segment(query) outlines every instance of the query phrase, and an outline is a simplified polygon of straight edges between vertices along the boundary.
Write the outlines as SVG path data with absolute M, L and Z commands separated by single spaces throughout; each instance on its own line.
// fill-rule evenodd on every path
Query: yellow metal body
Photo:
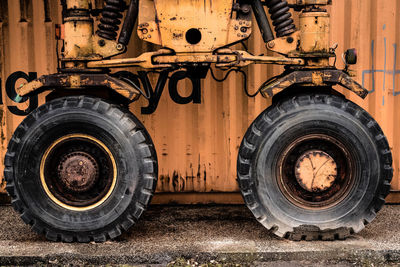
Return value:
M 199 63 L 214 64 L 218 67 L 242 67 L 253 63 L 287 65 L 305 65 L 305 61 L 298 56 L 298 43 L 301 35 L 298 31 L 287 37 L 278 38 L 266 45 L 268 49 L 279 53 L 286 57 L 254 56 L 244 51 L 227 50 L 222 48 L 247 39 L 252 31 L 251 16 L 237 18 L 237 12 L 233 8 L 232 0 L 207 1 L 179 0 L 168 1 L 154 0 L 140 0 L 137 33 L 142 40 L 162 46 L 164 48 L 154 52 L 146 52 L 136 58 L 118 59 L 107 59 L 113 56 L 124 52 L 125 48 L 120 46 L 116 41 L 106 40 L 94 34 L 93 20 L 89 17 L 69 17 L 64 23 L 65 33 L 63 59 L 64 68 L 113 68 L 134 66 L 153 69 L 169 68 L 175 65 L 183 65 L 187 63 Z M 88 7 L 89 0 L 67 0 L 67 7 L 71 9 L 84 9 Z M 293 38 L 293 42 L 287 42 L 288 38 Z M 77 63 L 80 61 L 84 62 L 84 64 Z
M 269 97 L 286 88 L 285 85 L 301 84 L 305 86 L 329 86 L 333 84 L 342 84 L 364 98 L 366 92 L 359 84 L 351 82 L 346 73 L 327 72 L 322 78 L 318 69 L 335 69 L 330 63 L 329 58 L 335 56 L 334 49 L 330 47 L 329 39 L 330 31 L 330 18 L 328 12 L 320 7 L 329 4 L 331 0 L 294 0 L 288 2 L 302 9 L 299 18 L 299 29 L 288 36 L 277 38 L 265 44 L 267 49 L 280 54 L 279 56 L 254 55 L 247 51 L 230 49 L 229 46 L 244 40 L 250 36 L 252 26 L 250 5 L 240 6 L 235 0 L 171 0 L 167 1 L 157 0 L 140 0 L 137 31 L 138 37 L 147 42 L 162 46 L 158 51 L 145 52 L 134 58 L 110 59 L 110 57 L 124 52 L 126 47 L 113 40 L 107 40 L 94 34 L 94 24 L 88 9 L 90 0 L 65 0 L 70 11 L 87 11 L 86 15 L 74 16 L 74 12 L 65 19 L 64 26 L 65 30 L 64 47 L 62 62 L 65 69 L 83 69 L 87 71 L 94 71 L 107 68 L 136 67 L 147 69 L 165 69 L 184 68 L 192 66 L 208 66 L 212 64 L 216 67 L 225 69 L 246 67 L 251 64 L 273 64 L 291 66 L 296 66 L 304 70 L 317 70 L 312 74 L 286 76 L 283 83 L 278 83 L 283 77 L 279 77 L 272 83 L 263 85 L 261 92 L 265 97 Z M 38 81 L 34 81 L 16 90 L 19 95 L 24 96 L 38 90 L 42 84 Z M 135 99 L 129 91 L 130 100 Z M 113 87 L 107 86 L 112 90 L 116 91 Z M 124 96 L 120 90 L 116 92 Z M 102 78 L 107 81 L 109 77 Z
M 299 17 L 300 33 L 300 42 L 299 49 L 300 53 L 309 54 L 313 54 L 320 55 L 320 53 L 329 53 L 330 43 L 329 45 L 330 25 L 330 18 L 328 12 L 302 12 Z
M 230 50 L 221 54 L 220 49 L 244 40 L 248 38 L 252 31 L 251 16 L 238 16 L 238 11 L 234 9 L 234 0 L 220 0 L 216 1 L 208 0 L 173 0 L 169 1 L 155 0 L 140 0 L 137 31 L 138 37 L 144 41 L 162 46 L 163 49 L 152 52 L 146 52 L 136 58 L 118 59 L 107 59 L 113 56 L 125 52 L 125 47 L 112 40 L 106 40 L 94 34 L 93 22 L 90 16 L 69 17 L 65 22 L 65 34 L 63 60 L 65 68 L 113 68 L 134 66 L 153 69 L 169 68 L 173 66 L 194 63 L 216 64 L 217 67 L 242 67 L 253 63 L 268 64 L 278 64 L 306 66 L 316 68 L 329 66 L 330 49 L 329 44 L 329 14 L 321 9 L 317 12 L 308 11 L 300 13 L 299 30 L 288 36 L 274 39 L 266 44 L 267 49 L 280 54 L 285 57 L 253 56 L 247 52 Z M 67 8 L 80 10 L 89 8 L 89 0 L 67 0 Z M 291 4 L 302 5 L 324 5 L 329 4 L 330 0 L 294 0 Z M 307 60 L 308 57 L 315 57 L 311 60 Z M 84 64 L 76 63 L 83 60 Z
M 303 5 L 327 5 L 331 4 L 332 0 L 288 0 L 288 3 L 294 5 L 302 6 Z
M 206 52 L 213 51 L 219 48 L 239 41 L 248 38 L 251 33 L 251 16 L 247 19 L 235 19 L 234 14 L 232 0 L 220 0 L 216 1 L 210 0 L 140 0 L 139 17 L 137 33 L 142 40 L 163 46 L 173 50 L 177 53 L 184 52 Z M 201 39 L 195 39 L 196 35 Z
M 64 63 L 69 68 L 85 68 L 85 65 L 75 64 L 69 64 L 72 62 L 78 61 L 97 60 L 110 57 L 121 53 L 125 51 L 125 47 L 121 47 L 114 41 L 101 38 L 94 34 L 94 23 L 89 13 L 77 15 L 68 16 L 64 21 L 64 48 L 62 56 Z M 82 10 L 89 10 L 91 1 L 87 0 L 66 0 L 66 9 L 69 10 L 76 11 L 76 13 L 82 12 Z
M 64 43 L 64 50 L 63 57 L 66 59 L 75 59 L 86 58 L 93 55 L 92 34 L 93 36 L 93 22 L 91 18 L 66 18 L 64 25 L 65 36 L 68 36 Z
M 236 51 L 229 50 L 225 50 L 215 53 L 217 54 L 207 53 L 187 53 L 171 54 L 170 50 L 161 49 L 155 52 L 148 52 L 143 54 L 136 58 L 120 59 L 88 62 L 86 67 L 93 68 L 97 68 L 106 67 L 110 68 L 135 66 L 145 68 L 165 68 L 172 67 L 172 63 L 174 65 L 184 64 L 190 62 L 213 63 L 218 67 L 243 67 L 254 63 L 267 64 L 290 65 L 305 65 L 305 60 L 298 58 L 275 57 L 269 56 L 255 56 L 245 51 L 235 50 Z
M 89 9 L 90 5 L 90 1 L 84 0 L 70 0 L 66 2 L 67 9 L 82 9 L 80 10 L 87 9 L 85 10 Z

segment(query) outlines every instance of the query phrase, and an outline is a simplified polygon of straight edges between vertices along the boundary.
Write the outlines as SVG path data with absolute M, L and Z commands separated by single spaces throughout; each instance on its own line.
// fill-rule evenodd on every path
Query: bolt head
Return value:
M 104 45 L 105 47 L 106 42 L 105 44 L 105 40 L 101 39 L 98 41 L 99 46 L 103 47 Z
M 121 51 L 125 49 L 125 46 L 122 44 L 118 43 L 116 46 L 116 49 L 119 51 Z
M 269 41 L 267 45 L 268 47 L 269 48 L 274 48 L 275 46 L 275 45 L 274 41 L 270 41 L 270 43 Z

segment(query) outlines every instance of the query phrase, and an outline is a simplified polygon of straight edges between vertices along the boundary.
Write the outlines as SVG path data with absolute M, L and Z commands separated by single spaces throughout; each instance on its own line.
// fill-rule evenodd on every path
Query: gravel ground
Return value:
M 264 266 L 322 266 L 350 266 L 395 265 L 400 262 L 400 206 L 385 206 L 374 221 L 359 234 L 351 237 L 344 241 L 332 241 L 296 242 L 280 239 L 272 235 L 257 222 L 245 206 L 217 205 L 219 206 L 151 206 L 136 226 L 116 240 L 103 243 L 71 244 L 50 242 L 32 232 L 22 221 L 10 206 L 0 206 L 0 265 L 49 264 L 88 264 L 103 265 L 108 264 L 157 265 L 183 266 L 187 264 L 208 264 L 208 266 L 217 266 L 221 263 Z

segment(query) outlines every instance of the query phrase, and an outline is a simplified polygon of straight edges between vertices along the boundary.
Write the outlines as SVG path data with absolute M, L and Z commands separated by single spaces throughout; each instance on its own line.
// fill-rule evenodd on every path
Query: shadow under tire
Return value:
M 26 117 L 16 130 L 10 140 L 4 162 L 5 168 L 4 173 L 7 184 L 6 188 L 12 199 L 12 206 L 19 213 L 24 222 L 32 226 L 33 230 L 52 241 L 75 242 L 100 242 L 115 238 L 135 224 L 150 202 L 156 187 L 157 177 L 157 157 L 151 138 L 139 120 L 129 111 L 101 99 L 83 96 L 72 96 L 53 100 L 39 107 Z
M 299 95 L 284 99 L 274 104 L 259 115 L 246 132 L 239 150 L 237 165 L 238 182 L 243 197 L 247 206 L 261 224 L 278 236 L 294 240 L 325 240 L 344 239 L 353 233 L 357 233 L 375 218 L 376 214 L 383 206 L 390 189 L 390 184 L 393 174 L 391 153 L 387 140 L 377 122 L 363 109 L 345 98 L 331 95 L 317 94 L 313 95 Z

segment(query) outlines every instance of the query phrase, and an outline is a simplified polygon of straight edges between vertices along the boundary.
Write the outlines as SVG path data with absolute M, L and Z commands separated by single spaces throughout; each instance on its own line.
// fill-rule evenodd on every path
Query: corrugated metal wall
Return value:
M 242 76 L 233 74 L 223 83 L 217 83 L 208 76 L 202 83 L 201 104 L 179 105 L 172 101 L 166 88 L 163 93 L 156 111 L 150 115 L 141 115 L 141 108 L 147 105 L 144 100 L 134 103 L 131 109 L 145 124 L 155 143 L 159 160 L 159 179 L 157 190 L 164 193 L 156 197 L 156 202 L 240 202 L 236 180 L 236 157 L 241 140 L 247 128 L 255 117 L 270 104 L 260 96 L 253 99 L 246 97 L 242 88 Z M 396 108 L 400 100 L 400 53 L 397 48 L 400 44 L 400 0 L 333 0 L 333 5 L 330 9 L 332 18 L 331 37 L 332 44 L 338 43 L 338 56 L 347 48 L 357 48 L 359 55 L 359 62 L 355 69 L 358 81 L 372 92 L 365 100 L 359 99 L 353 94 L 343 90 L 344 94 L 370 112 L 380 124 L 388 138 L 394 155 L 394 179 L 392 183 L 392 190 L 400 190 L 399 168 L 400 144 L 400 110 Z M 7 142 L 16 126 L 20 123 L 24 116 L 15 116 L 11 111 L 28 109 L 28 103 L 16 104 L 10 99 L 4 89 L 6 80 L 14 71 L 37 72 L 38 76 L 56 71 L 56 44 L 54 40 L 54 24 L 60 23 L 61 8 L 57 0 L 0 0 L 0 70 L 2 82 L 1 129 L 1 157 L 3 158 Z M 268 78 L 281 72 L 281 67 L 273 66 L 251 66 L 246 69 L 250 91 L 255 91 L 261 83 Z M 256 54 L 267 53 L 256 27 L 248 43 L 249 50 Z M 145 50 L 153 49 L 152 45 L 143 43 L 135 37 L 129 47 L 129 51 L 124 57 L 134 56 Z M 191 86 L 190 81 L 182 81 L 179 85 L 181 95 L 190 94 Z M 340 67 L 344 67 L 340 55 L 336 63 Z M 43 96 L 39 96 L 39 104 L 43 104 Z M 217 71 L 217 75 L 220 79 L 224 73 Z M 101 0 L 95 3 L 101 6 Z M 200 192 L 204 194 L 192 194 Z

